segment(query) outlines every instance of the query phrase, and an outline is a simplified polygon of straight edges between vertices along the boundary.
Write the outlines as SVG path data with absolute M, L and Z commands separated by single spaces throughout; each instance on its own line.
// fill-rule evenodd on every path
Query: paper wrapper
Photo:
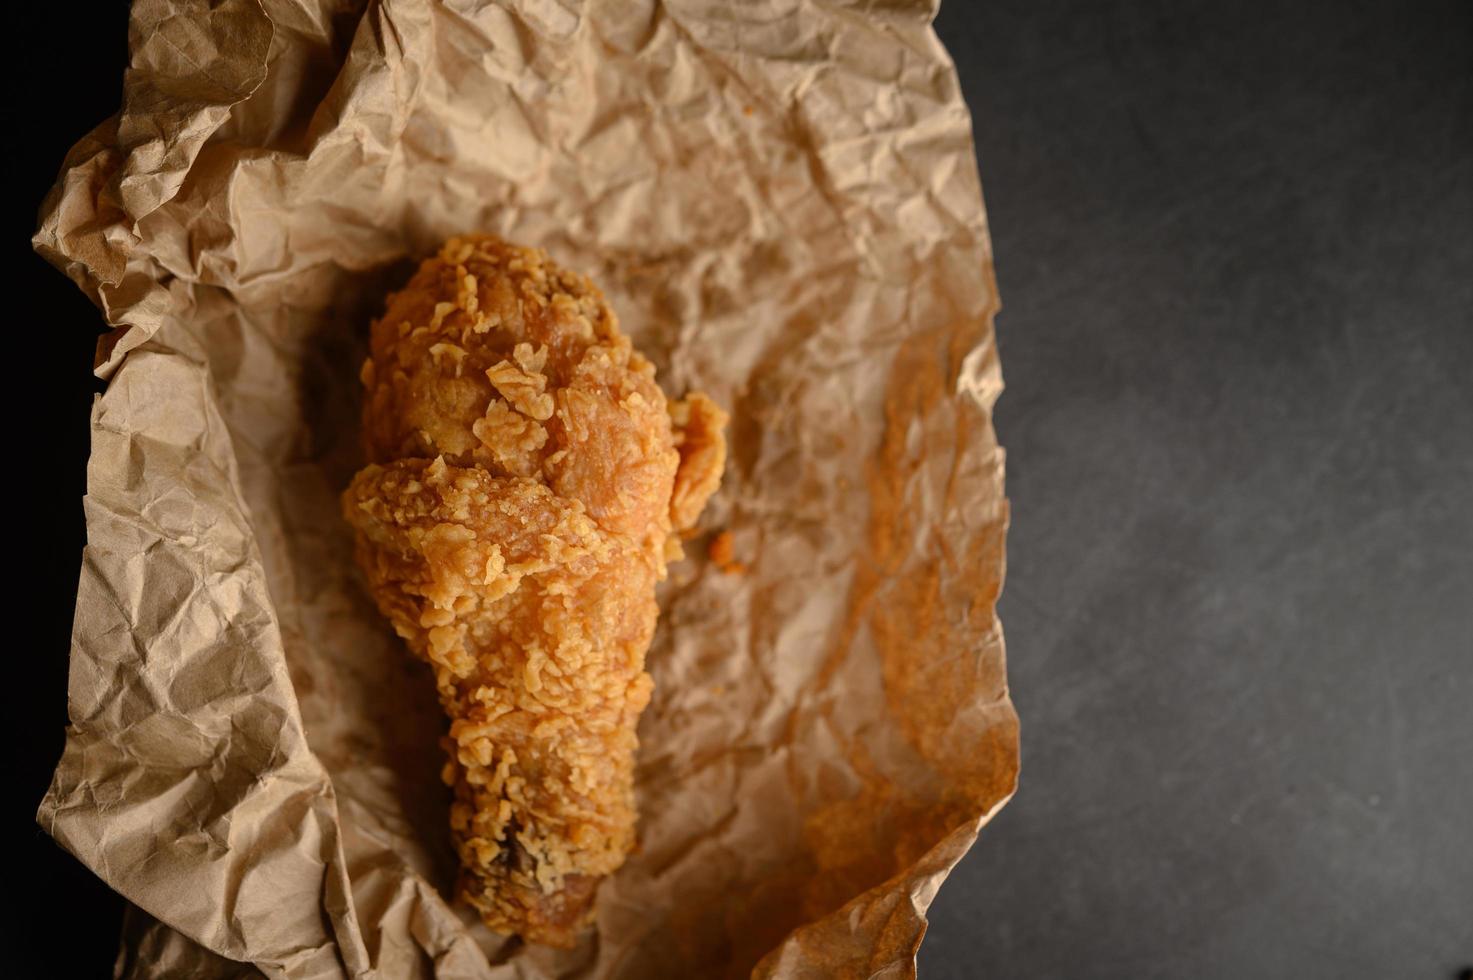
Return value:
M 476 2 L 257 0 L 136 0 L 122 111 L 74 147 L 44 208 L 36 247 L 94 298 L 115 330 L 100 345 L 98 370 L 111 381 L 93 410 L 84 553 L 72 650 L 68 744 L 38 818 L 50 833 L 132 903 L 117 972 L 126 977 L 909 977 L 931 898 L 1016 783 L 1016 735 L 997 616 L 1007 509 L 989 408 L 1002 387 L 990 323 L 997 304 L 967 111 L 925 2 Z M 662 620 L 649 660 L 657 691 L 639 731 L 640 848 L 599 893 L 596 929 L 566 954 L 494 935 L 447 899 L 454 873 L 437 739 L 444 727 L 427 668 L 412 659 L 363 594 L 336 499 L 358 465 L 358 375 L 369 319 L 416 259 L 451 234 L 473 230 L 536 245 L 598 281 L 670 393 L 702 388 L 733 412 L 730 466 L 703 528 L 729 529 L 745 574 L 722 574 L 696 539 L 662 590 Z

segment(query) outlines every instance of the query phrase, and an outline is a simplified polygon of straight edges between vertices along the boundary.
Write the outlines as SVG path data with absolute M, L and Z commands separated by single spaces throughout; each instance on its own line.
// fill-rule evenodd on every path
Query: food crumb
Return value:
M 719 533 L 712 539 L 708 549 L 709 558 L 723 574 L 735 575 L 744 573 L 748 570 L 745 564 L 734 559 L 734 540 L 731 531 L 727 530 Z

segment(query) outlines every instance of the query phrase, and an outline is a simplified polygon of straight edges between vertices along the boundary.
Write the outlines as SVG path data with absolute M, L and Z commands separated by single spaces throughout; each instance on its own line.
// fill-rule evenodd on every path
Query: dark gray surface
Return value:
M 997 410 L 1014 504 L 1010 578 L 1002 605 L 1025 744 L 1021 790 L 940 892 L 920 958 L 922 978 L 1450 978 L 1473 961 L 1473 416 L 1473 4 L 1131 3 L 947 0 L 938 27 L 958 62 L 974 116 L 1005 308 L 998 322 L 1008 389 Z M 17 648 L 6 829 L 30 900 L 3 921 L 11 973 L 48 976 L 107 976 L 116 942 L 119 900 L 33 825 L 33 812 L 61 746 L 66 644 L 77 571 L 95 309 L 28 249 L 37 204 L 70 142 L 116 107 L 124 58 L 124 4 L 90 8 L 85 32 L 67 4 L 23 4 L 11 91 L 25 94 L 65 66 L 74 88 L 65 102 L 17 97 L 0 108 L 17 142 L 3 164 L 11 186 L 10 263 L 40 312 L 23 323 L 16 348 L 56 382 L 17 390 L 10 415 L 44 424 L 43 445 L 27 444 L 21 468 L 50 461 L 28 497 L 44 635 Z M 62 919 L 74 925 L 64 948 L 47 938 Z
M 950 2 L 938 20 L 971 106 L 1004 306 L 998 325 L 1007 389 L 996 414 L 1015 512 L 1002 613 L 1024 739 L 1021 790 L 940 892 L 920 957 L 921 977 L 1452 977 L 1473 964 L 1473 93 L 1473 7 L 1468 4 L 1138 4 Z

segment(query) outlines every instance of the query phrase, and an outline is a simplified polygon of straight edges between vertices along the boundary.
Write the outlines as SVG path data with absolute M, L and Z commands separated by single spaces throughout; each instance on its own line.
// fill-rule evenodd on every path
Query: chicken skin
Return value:
M 444 778 L 455 792 L 449 820 L 463 870 L 456 891 L 492 928 L 551 946 L 570 946 L 591 916 L 597 883 L 618 868 L 636 842 L 632 781 L 637 721 L 652 692 L 644 661 L 658 614 L 654 588 L 721 478 L 726 414 L 701 393 L 668 404 L 649 362 L 633 348 L 601 293 L 588 279 L 557 267 L 543 252 L 477 236 L 451 239 L 419 269 L 372 326 L 370 358 L 363 364 L 365 466 L 343 494 L 343 511 L 356 536 L 356 556 L 377 605 L 412 651 L 432 666 L 441 702 L 450 720 Z

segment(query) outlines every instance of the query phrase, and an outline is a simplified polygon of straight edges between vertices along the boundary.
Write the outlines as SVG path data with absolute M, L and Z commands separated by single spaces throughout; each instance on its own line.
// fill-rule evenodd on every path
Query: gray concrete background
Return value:
M 1004 309 L 997 323 L 1007 388 L 996 413 L 1014 508 L 1003 616 L 1024 741 L 1021 789 L 940 892 L 919 961 L 922 978 L 1455 977 L 1473 962 L 1473 236 L 1473 4 L 950 2 L 937 20 L 971 105 Z

